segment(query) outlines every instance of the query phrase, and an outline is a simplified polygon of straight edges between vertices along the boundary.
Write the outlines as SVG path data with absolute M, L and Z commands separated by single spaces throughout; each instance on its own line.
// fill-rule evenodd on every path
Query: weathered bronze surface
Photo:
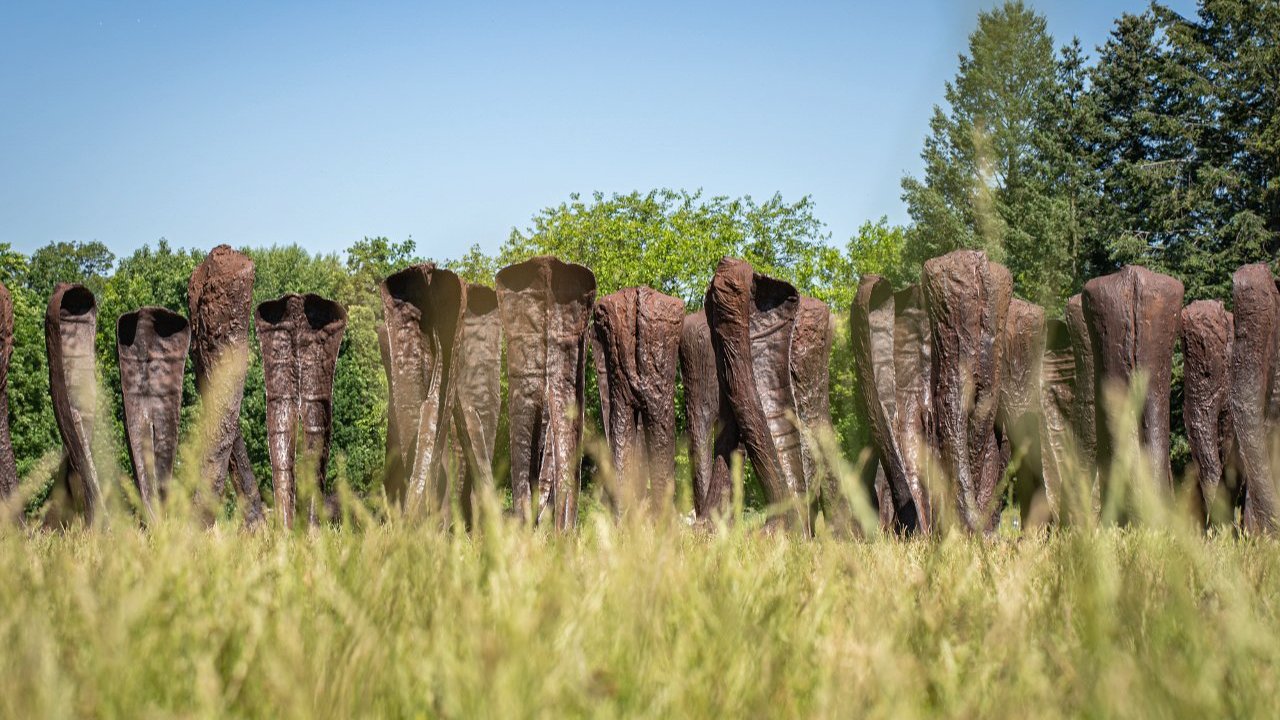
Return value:
M 1119 439 L 1114 436 L 1104 399 L 1107 393 L 1124 393 L 1137 372 L 1145 375 L 1147 385 L 1139 422 L 1139 444 L 1146 451 L 1158 492 L 1171 492 L 1170 443 L 1170 398 L 1172 354 L 1178 336 L 1184 291 L 1180 280 L 1136 266 L 1127 266 L 1118 272 L 1087 281 L 1082 292 L 1082 307 L 1094 353 L 1097 462 L 1105 479 Z
M 9 421 L 8 373 L 13 349 L 13 333 L 14 325 L 13 304 L 11 296 L 4 284 L 0 282 L 0 501 L 6 499 L 17 489 L 18 481 L 15 458 L 12 445 Z
M 1074 455 L 1076 446 L 1073 424 L 1075 401 L 1075 356 L 1072 349 L 1071 334 L 1066 321 L 1049 318 L 1046 322 L 1045 337 L 1040 380 L 1040 430 L 1041 464 L 1045 493 L 1051 521 L 1057 522 L 1062 519 L 1065 494 L 1064 481 L 1076 481 L 1070 474 L 1081 465 Z
M 392 497 L 407 502 L 409 507 L 438 512 L 448 511 L 451 502 L 445 463 L 450 450 L 448 444 L 456 395 L 455 360 L 463 325 L 466 294 L 464 282 L 454 273 L 427 263 L 406 268 L 387 277 L 380 285 L 387 349 L 389 389 L 388 414 L 394 417 L 389 441 L 403 475 L 386 478 Z
M 1005 461 L 996 437 L 995 424 L 1002 378 L 1002 344 L 1000 337 L 1006 322 L 1013 284 L 1007 268 L 992 262 L 981 251 L 959 250 L 925 262 L 922 279 L 932 331 L 933 411 L 933 436 L 943 474 L 953 487 L 962 524 L 973 533 L 993 531 L 999 516 L 999 487 Z
M 576 526 L 583 408 L 587 333 L 596 291 L 595 277 L 588 268 L 543 256 L 503 268 L 496 277 L 499 312 L 507 349 L 512 491 L 516 515 L 536 524 L 551 522 L 558 530 Z
M 701 521 L 709 521 L 719 517 L 727 517 L 732 505 L 732 454 L 740 451 L 736 423 L 724 392 L 705 311 L 699 310 L 684 317 L 679 351 L 681 374 L 685 390 L 686 423 L 688 435 L 695 515 Z
M 1280 413 L 1280 383 L 1276 383 L 1280 365 L 1277 356 L 1277 344 L 1280 340 L 1280 299 L 1271 270 L 1264 262 L 1240 267 L 1233 275 L 1233 334 L 1229 401 L 1243 474 L 1244 496 L 1241 524 L 1247 533 L 1275 533 L 1278 528 L 1275 485 L 1276 475 L 1271 459 Z
M 50 390 L 55 418 L 64 447 L 64 463 L 58 482 L 69 497 L 72 512 L 82 517 L 86 524 L 92 524 L 101 509 L 101 488 L 93 447 L 97 408 L 96 366 L 94 349 L 97 315 L 96 301 L 92 292 L 82 285 L 59 283 L 55 288 L 48 305 L 45 321 L 46 346 L 49 360 Z
M 136 486 L 146 513 L 152 516 L 166 499 L 177 448 L 184 372 L 191 334 L 187 318 L 160 307 L 146 307 L 120 316 L 117 323 L 117 351 L 124 411 L 125 428 Z
M 299 459 L 314 491 L 323 496 L 325 508 L 332 517 L 336 512 L 336 493 L 325 485 L 332 429 L 332 390 L 338 355 L 347 320 L 345 309 L 339 303 L 314 295 L 288 294 L 257 306 L 255 321 L 262 354 L 267 411 L 268 447 L 272 469 L 276 511 L 281 524 L 288 528 L 294 523 Z M 297 458 L 296 445 L 299 433 L 302 439 L 302 458 Z M 313 522 L 317 516 L 313 501 L 309 515 Z
M 1231 386 L 1231 362 L 1234 331 L 1232 316 L 1220 301 L 1200 300 L 1191 303 L 1181 310 L 1181 327 L 1184 362 L 1183 419 L 1200 494 L 1200 507 L 1207 523 L 1215 517 L 1228 520 L 1234 499 L 1219 495 L 1234 451 L 1234 437 L 1229 398 Z
M 754 272 L 749 262 L 725 257 L 720 261 L 707 292 L 706 307 L 713 346 L 739 435 L 769 503 L 782 513 L 770 520 L 771 524 L 782 523 L 798 531 L 809 533 L 812 527 L 809 516 L 808 489 L 804 485 L 800 434 L 796 424 L 796 405 L 791 379 L 791 339 L 800 297 L 792 285 Z
M 475 523 L 476 492 L 494 490 L 493 465 L 501 407 L 501 357 L 502 331 L 495 290 L 482 285 L 468 284 L 466 288 L 466 300 L 460 344 L 455 370 L 457 398 L 454 408 L 455 431 L 464 460 L 461 501 L 466 523 Z
M 1014 297 L 1010 303 L 1002 335 L 1003 348 L 997 429 L 1006 463 L 1012 458 L 1016 465 L 1012 481 L 1024 524 L 1029 519 L 1033 502 L 1042 489 L 1042 453 L 1040 445 L 1042 363 L 1045 346 L 1045 320 L 1043 307 Z
M 213 414 L 204 421 L 208 433 L 201 439 L 204 447 L 204 472 L 210 479 L 214 505 L 223 497 L 229 467 L 233 476 L 238 500 L 248 526 L 255 526 L 263 520 L 263 503 L 241 432 L 239 420 L 249 356 L 249 332 L 255 267 L 250 258 L 224 244 L 214 248 L 193 272 L 188 285 L 192 358 L 197 388 L 202 400 L 203 412 Z
M 862 277 L 855 295 L 850 315 L 852 352 L 859 379 L 860 407 L 870 428 L 878 465 L 877 484 L 882 471 L 885 485 L 876 487 L 876 496 L 882 523 L 899 532 L 913 532 L 918 524 L 918 514 L 907 473 L 906 449 L 902 447 L 902 423 L 898 415 L 898 396 L 896 339 L 897 317 L 894 292 L 888 281 L 876 275 L 869 274 Z
M 841 488 L 838 476 L 832 471 L 830 460 L 821 458 L 820 437 L 835 435 L 830 410 L 830 375 L 829 366 L 834 333 L 832 313 L 827 304 L 814 298 L 801 296 L 795 321 L 792 340 L 792 379 L 798 416 L 803 432 L 802 456 L 803 484 L 817 505 L 811 509 L 811 517 L 819 508 L 823 512 L 827 525 L 837 537 L 851 537 L 856 533 L 855 520 L 851 502 Z
M 929 430 L 931 426 L 932 398 L 931 330 L 922 292 L 918 285 L 912 285 L 895 293 L 894 360 L 897 406 L 898 448 L 901 453 L 907 485 L 915 506 L 915 528 L 922 533 L 931 533 L 934 521 L 932 502 L 925 480 L 931 453 Z
M 614 475 L 606 488 L 615 511 L 621 513 L 641 506 L 651 512 L 670 512 L 674 502 L 675 446 L 675 387 L 677 359 L 684 314 L 684 302 L 646 287 L 624 289 L 600 298 L 595 307 L 592 339 L 606 440 L 610 445 Z

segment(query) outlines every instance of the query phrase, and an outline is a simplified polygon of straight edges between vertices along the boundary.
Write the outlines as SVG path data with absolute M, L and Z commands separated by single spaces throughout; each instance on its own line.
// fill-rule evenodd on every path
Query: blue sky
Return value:
M 665 186 L 729 195 L 811 197 L 840 245 L 866 219 L 907 220 L 898 185 L 904 173 L 916 173 L 928 121 L 985 2 L 896 1 L 883 3 L 611 2 L 493 3 L 6 3 L 0 11 L 0 240 L 26 252 L 53 240 L 100 240 L 120 255 L 163 236 L 179 246 L 300 244 L 314 250 L 338 250 L 364 235 L 413 236 L 423 254 L 445 259 L 476 243 L 491 251 L 541 207 L 558 203 L 574 192 L 619 192 Z M 1077 35 L 1091 48 L 1104 40 L 1119 12 L 1145 8 L 1143 0 L 1047 0 L 1030 3 L 1046 15 L 1058 45 Z M 1194 10 L 1191 0 L 1172 2 L 1181 13 Z

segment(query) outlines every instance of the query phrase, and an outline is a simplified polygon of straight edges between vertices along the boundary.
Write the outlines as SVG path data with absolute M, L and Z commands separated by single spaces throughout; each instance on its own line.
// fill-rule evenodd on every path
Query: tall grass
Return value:
M 693 529 L 675 519 L 615 518 L 600 509 L 588 510 L 579 532 L 563 535 L 527 529 L 488 509 L 475 533 L 450 532 L 382 507 L 373 515 L 349 497 L 347 523 L 292 532 L 273 527 L 246 532 L 235 519 L 200 522 L 198 461 L 187 462 L 167 511 L 141 530 L 125 510 L 130 493 L 109 493 L 107 523 L 58 533 L 6 525 L 0 531 L 0 714 L 6 717 L 325 717 L 724 716 L 837 717 L 1280 716 L 1280 553 L 1273 542 L 1218 532 L 1205 536 L 1175 500 L 1151 494 L 1146 455 L 1134 446 L 1111 468 L 1102 521 L 980 539 L 946 528 L 930 539 L 905 540 L 877 534 L 865 500 L 857 507 L 867 529 L 863 540 L 807 539 L 763 532 L 758 515 L 712 531 Z M 859 473 L 834 455 L 828 465 L 852 487 Z M 1137 434 L 1130 420 L 1113 424 L 1134 444 Z
M 3 535 L 0 549 L 0 713 L 7 717 L 147 716 L 152 715 L 298 717 L 427 716 L 880 716 L 1275 716 L 1280 709 L 1280 556 L 1274 544 L 1219 536 L 1204 540 L 1153 529 L 1073 530 L 991 542 L 953 534 L 931 541 L 810 541 L 765 535 L 741 526 L 719 534 L 633 524 L 620 527 L 598 514 L 577 535 L 558 537 L 497 522 L 473 537 L 400 523 L 299 533 L 245 533 L 227 522 L 206 530 L 166 519 L 143 531 L 116 524 L 107 530 Z

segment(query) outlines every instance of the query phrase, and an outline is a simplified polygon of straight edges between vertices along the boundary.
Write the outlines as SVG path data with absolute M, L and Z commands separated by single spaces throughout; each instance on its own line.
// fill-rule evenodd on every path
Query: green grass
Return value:
M 205 530 L 170 521 L 144 532 L 117 521 L 110 530 L 59 534 L 4 531 L 0 546 L 0 713 L 7 717 L 218 716 L 302 717 L 743 716 L 1276 716 L 1280 711 L 1280 617 L 1280 553 L 1274 543 L 1151 530 L 1079 530 L 982 541 L 955 534 L 930 541 L 795 539 L 745 529 L 709 535 L 681 527 L 618 527 L 596 514 L 576 536 L 558 537 L 495 523 L 474 537 L 393 523 L 353 530 L 245 534 L 229 523 Z

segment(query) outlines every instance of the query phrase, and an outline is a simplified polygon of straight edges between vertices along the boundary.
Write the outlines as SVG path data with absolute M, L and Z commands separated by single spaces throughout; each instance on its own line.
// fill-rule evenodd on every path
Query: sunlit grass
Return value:
M 166 716 L 221 717 L 451 717 L 598 716 L 707 717 L 1278 716 L 1280 701 L 1280 547 L 1220 530 L 1206 536 L 1179 499 L 1154 495 L 1133 422 L 1141 383 L 1115 403 L 1115 427 L 1126 443 L 1109 473 L 1102 517 L 1053 531 L 1040 527 L 978 539 L 959 532 L 939 487 L 941 530 L 931 538 L 899 539 L 877 532 L 874 511 L 856 488 L 860 472 L 834 451 L 834 437 L 819 437 L 822 463 L 852 495 L 864 538 L 838 541 L 820 525 L 817 539 L 763 531 L 765 515 L 735 506 L 738 522 L 695 530 L 678 517 L 612 516 L 590 492 L 580 529 L 565 536 L 514 524 L 487 497 L 474 533 L 441 530 L 441 523 L 407 517 L 376 498 L 343 497 L 343 523 L 289 531 L 269 523 L 251 533 L 233 516 L 205 525 L 197 446 L 183 448 L 188 460 L 163 513 L 139 530 L 129 487 L 107 489 L 104 518 L 93 529 L 41 530 L 35 521 L 0 526 L 0 713 L 4 717 Z M 1077 478 L 1080 516 L 1088 514 L 1091 474 Z

